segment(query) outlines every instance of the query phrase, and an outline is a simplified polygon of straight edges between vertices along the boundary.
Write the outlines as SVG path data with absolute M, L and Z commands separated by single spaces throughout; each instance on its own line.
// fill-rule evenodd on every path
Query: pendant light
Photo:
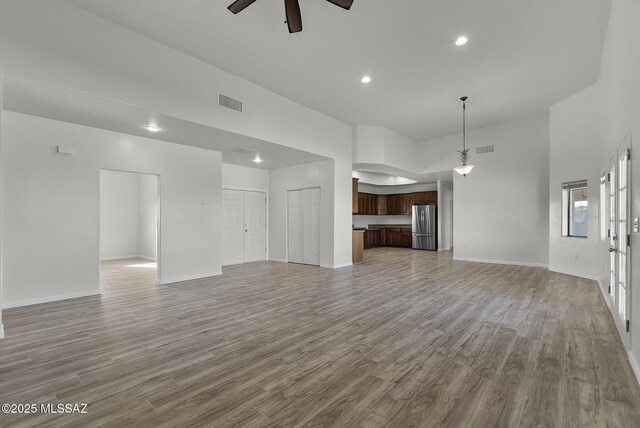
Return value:
M 463 104 L 463 147 L 461 151 L 458 151 L 459 155 L 459 158 L 463 165 L 454 168 L 455 171 L 464 176 L 471 172 L 475 165 L 466 164 L 469 158 L 468 154 L 469 150 L 466 146 L 466 100 L 468 99 L 467 95 L 460 98 Z

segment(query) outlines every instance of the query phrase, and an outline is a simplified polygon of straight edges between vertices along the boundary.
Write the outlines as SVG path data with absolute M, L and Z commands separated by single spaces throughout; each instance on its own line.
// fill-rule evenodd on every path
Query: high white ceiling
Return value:
M 86 10 L 350 124 L 381 125 L 419 141 L 460 131 L 460 95 L 469 95 L 469 128 L 504 122 L 521 115 L 538 112 L 596 82 L 611 0 L 356 0 L 350 12 L 321 0 L 301 0 L 304 31 L 290 36 L 284 23 L 283 0 L 259 0 L 237 16 L 225 9 L 233 0 L 65 0 Z M 454 46 L 455 39 L 462 33 L 469 37 L 469 43 L 460 49 Z M 369 73 L 374 81 L 368 86 L 361 85 L 360 77 Z

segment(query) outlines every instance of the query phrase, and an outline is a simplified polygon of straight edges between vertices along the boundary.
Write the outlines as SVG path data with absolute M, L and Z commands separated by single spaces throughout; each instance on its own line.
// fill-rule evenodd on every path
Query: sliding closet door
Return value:
M 244 258 L 244 262 L 261 261 L 266 260 L 266 194 L 262 192 L 245 191 L 244 194 L 244 203 L 245 233 L 244 239 L 245 245 Z
M 303 189 L 303 216 L 304 250 L 304 263 L 312 265 L 320 265 L 320 188 Z
M 224 189 L 222 196 L 222 224 L 223 228 L 222 245 L 222 265 L 230 265 L 244 263 L 244 194 L 242 191 L 228 190 Z
M 303 236 L 303 190 L 288 191 L 288 261 L 296 263 L 304 263 Z
M 311 188 L 313 189 L 293 190 L 288 192 L 288 261 L 291 262 L 320 266 L 320 188 Z

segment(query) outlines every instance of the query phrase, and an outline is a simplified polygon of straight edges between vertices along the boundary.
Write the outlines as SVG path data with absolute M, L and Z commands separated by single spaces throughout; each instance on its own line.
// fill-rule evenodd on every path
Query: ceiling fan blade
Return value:
M 286 17 L 289 31 L 290 33 L 294 33 L 302 31 L 302 20 L 300 8 L 298 0 L 285 0 Z
M 228 5 L 228 10 L 235 14 L 239 13 L 247 7 L 254 3 L 257 0 L 236 0 L 236 1 L 229 6 Z
M 345 9 L 348 10 L 350 9 L 354 1 L 355 0 L 326 0 L 333 4 Z

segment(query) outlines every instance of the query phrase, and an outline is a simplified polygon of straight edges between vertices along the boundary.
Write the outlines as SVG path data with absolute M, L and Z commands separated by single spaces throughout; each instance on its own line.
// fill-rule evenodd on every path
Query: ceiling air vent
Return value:
M 237 100 L 222 94 L 219 94 L 219 105 L 236 111 L 241 112 L 243 111 L 243 105 L 242 101 Z
M 238 154 L 250 156 L 254 156 L 258 153 L 254 150 L 243 148 L 236 148 L 230 151 L 237 154 Z
M 483 154 L 490 153 L 494 152 L 494 145 L 490 145 L 486 146 L 476 147 L 476 154 Z

